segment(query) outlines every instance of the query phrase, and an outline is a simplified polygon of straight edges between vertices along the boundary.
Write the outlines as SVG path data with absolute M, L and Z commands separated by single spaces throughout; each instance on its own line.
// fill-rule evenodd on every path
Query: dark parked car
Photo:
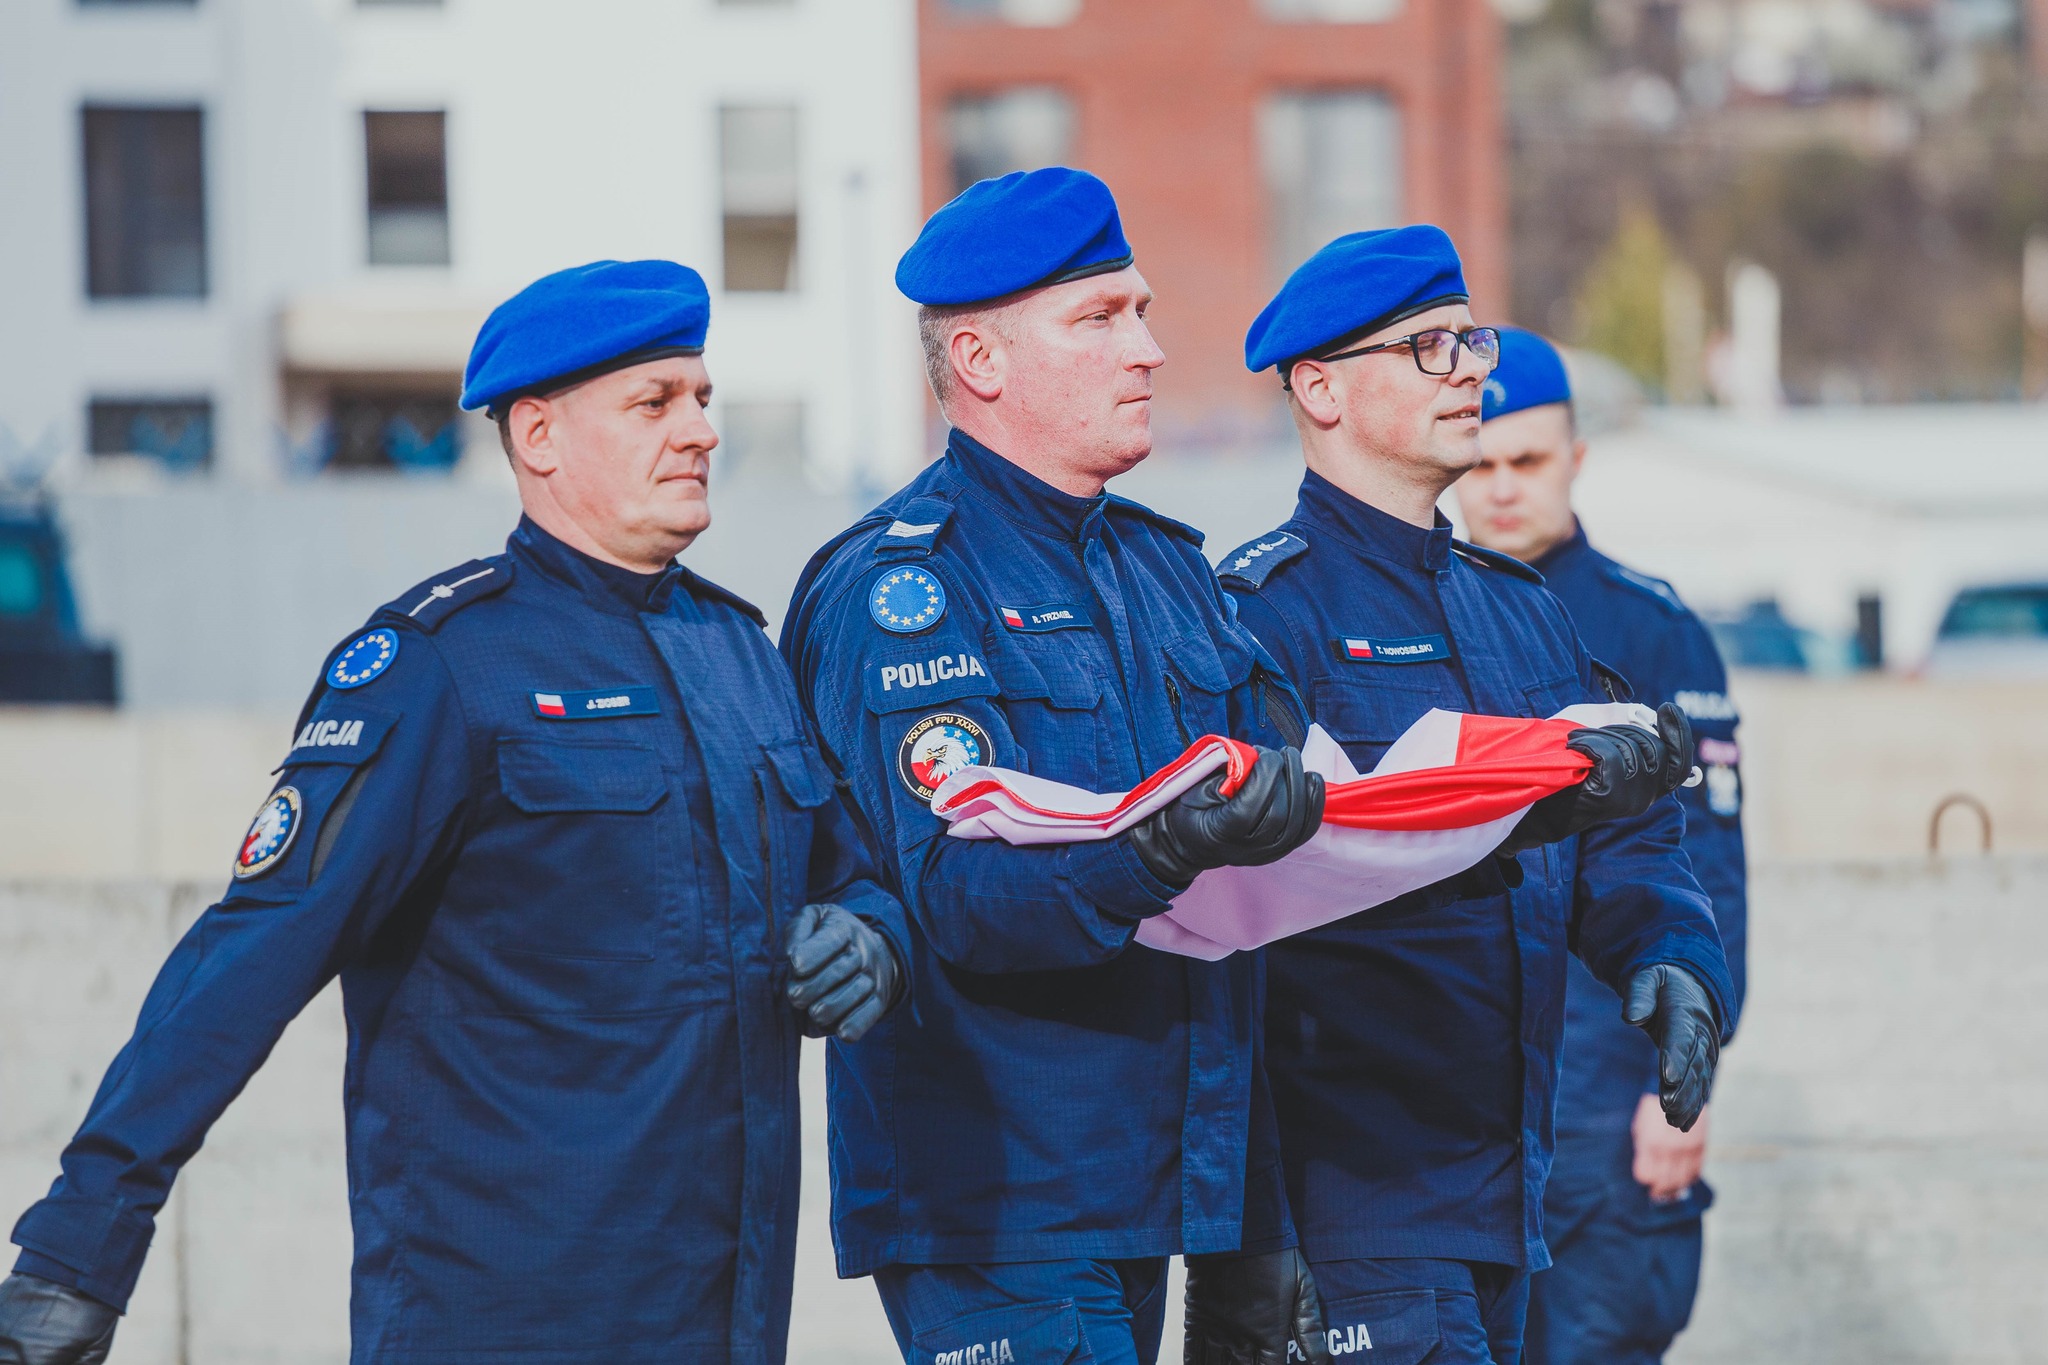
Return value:
M 1938 677 L 2048 678 L 2048 583 L 2026 582 L 1969 587 L 1957 592 L 1945 613 L 1926 664 L 1925 674 Z
M 112 648 L 88 643 L 81 634 L 63 554 L 62 539 L 46 507 L 11 507 L 0 503 L 0 703 L 61 703 L 113 705 L 117 699 L 116 659 Z

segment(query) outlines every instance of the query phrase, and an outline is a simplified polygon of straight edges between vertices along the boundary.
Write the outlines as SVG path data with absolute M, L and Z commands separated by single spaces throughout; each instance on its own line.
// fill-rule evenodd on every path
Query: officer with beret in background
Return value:
M 63 1175 L 13 1229 L 22 1254 L 0 1293 L 0 1363 L 50 1365 L 103 1361 L 174 1177 L 303 1006 L 338 974 L 350 1033 L 344 1097 L 354 1235 L 352 1359 L 359 1362 L 780 1362 L 787 1334 L 797 1213 L 799 1037 L 810 1031 L 856 1039 L 901 995 L 905 929 L 820 761 L 789 678 L 754 608 L 672 562 L 706 526 L 708 294 L 696 272 L 665 261 L 604 262 L 546 276 L 496 309 L 476 338 L 462 404 L 495 415 L 526 512 L 501 555 L 461 564 L 399 595 L 332 650 L 300 715 L 295 739 L 233 862 L 231 887 L 176 946 L 62 1160 Z
M 873 1275 L 905 1357 L 913 1362 L 1152 1362 L 1162 1335 L 1167 1257 L 1188 1256 L 1187 1360 L 1222 1363 L 1328 1359 L 1313 1291 L 1287 1215 L 1259 1043 L 1257 955 L 1205 962 L 1132 945 L 1140 921 L 1164 911 L 1204 868 L 1276 861 L 1318 829 L 1324 792 L 1275 723 L 1301 724 L 1296 699 L 1230 612 L 1191 529 L 1103 490 L 1150 453 L 1151 371 L 1165 360 L 1143 320 L 1150 299 L 1107 187 L 1090 174 L 1054 167 L 978 183 L 934 214 L 898 266 L 897 285 L 917 303 L 929 380 L 952 429 L 943 457 L 816 555 L 797 586 L 782 641 L 826 751 L 858 798 L 911 920 L 909 965 L 917 1011 L 886 1018 L 860 1047 L 830 1052 L 834 1227 L 841 1275 Z M 948 775 L 969 764 L 997 764 L 1098 791 L 1127 790 L 1209 731 L 1268 745 L 1235 797 L 1208 782 L 1120 838 L 1048 848 L 948 838 L 928 802 Z
M 1268 948 L 1267 1049 L 1291 1203 L 1323 1299 L 1332 1351 L 1366 1351 L 1381 1365 L 1511 1365 L 1520 1359 L 1530 1273 L 1547 1264 L 1542 1219 L 1569 948 L 1626 1001 L 1627 1016 L 1660 1050 L 1660 1099 L 1672 1124 L 1689 1127 L 1706 1101 L 1720 1039 L 1733 1020 L 1735 997 L 1709 905 L 1679 848 L 1682 814 L 1668 794 L 1691 772 L 1691 739 L 1681 712 L 1665 707 L 1657 734 L 1631 724 L 1578 730 L 1570 743 L 1596 761 L 1585 782 L 1537 805 L 1494 858 L 1467 873 Z M 1248 330 L 1245 360 L 1252 371 L 1277 367 L 1308 466 L 1292 518 L 1225 557 L 1218 570 L 1245 623 L 1284 666 L 1321 724 L 1364 772 L 1430 708 L 1541 718 L 1574 704 L 1624 700 L 1619 681 L 1591 658 L 1539 575 L 1511 558 L 1455 541 L 1436 500 L 1479 460 L 1480 388 L 1498 356 L 1498 334 L 1473 325 L 1459 258 L 1440 228 L 1417 226 L 1340 237 L 1299 268 Z
M 1592 548 L 1572 507 L 1572 487 L 1586 452 L 1575 425 L 1569 379 L 1559 352 L 1534 332 L 1502 327 L 1500 361 L 1484 385 L 1479 463 L 1456 484 L 1461 508 L 1474 542 L 1533 565 L 1564 604 L 1590 650 L 1626 672 L 1639 698 L 1681 706 L 1695 731 L 1705 783 L 1678 793 L 1686 814 L 1683 847 L 1712 904 L 1729 965 L 1738 1011 L 1745 990 L 1746 886 L 1735 713 L 1720 657 L 1706 628 L 1665 582 L 1625 567 Z M 1563 1073 L 1557 1100 L 1557 1150 L 1545 1198 L 1545 1237 L 1554 1263 L 1532 1283 L 1527 1349 L 1529 1365 L 1655 1365 L 1689 1317 L 1699 1277 L 1702 1216 L 1713 1196 L 1700 1177 L 1707 1135 L 1706 1111 L 1688 1132 L 1671 1128 L 1660 1111 L 1657 1051 L 1639 1031 L 1626 1026 L 1615 994 L 1575 959 L 1568 969 Z

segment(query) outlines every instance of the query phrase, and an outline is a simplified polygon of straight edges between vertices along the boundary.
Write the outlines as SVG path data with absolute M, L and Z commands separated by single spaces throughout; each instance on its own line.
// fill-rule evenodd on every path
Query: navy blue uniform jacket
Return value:
M 1565 604 L 1589 650 L 1626 673 L 1638 700 L 1653 705 L 1674 701 L 1687 712 L 1695 731 L 1705 782 L 1678 794 L 1686 816 L 1683 848 L 1711 902 L 1731 972 L 1738 1011 L 1745 992 L 1747 905 L 1736 710 L 1727 694 L 1725 669 L 1707 628 L 1663 581 L 1630 570 L 1592 548 L 1580 528 L 1571 538 L 1536 561 L 1549 589 Z M 1621 1020 L 1619 999 L 1577 960 L 1569 968 L 1563 1075 L 1556 1109 L 1559 1133 L 1615 1132 L 1628 1129 L 1642 1093 L 1656 1090 L 1656 1052 L 1646 1035 Z
M 1656 962 L 1680 963 L 1703 982 L 1724 1020 L 1733 1017 L 1725 964 L 1708 905 L 1679 847 L 1683 816 L 1673 799 L 1642 815 L 1518 857 L 1519 885 L 1492 859 L 1465 874 L 1268 948 L 1268 1052 L 1294 1216 L 1311 1259 L 1436 1256 L 1542 1268 L 1541 1201 L 1551 1157 L 1568 947 L 1611 985 Z M 1423 530 L 1370 507 L 1309 471 L 1293 518 L 1225 558 L 1218 569 L 1247 624 L 1305 692 L 1310 712 L 1365 772 L 1409 725 L 1430 708 L 1536 718 L 1610 695 L 1561 606 L 1526 565 L 1454 542 L 1447 523 Z
M 338 973 L 350 1031 L 343 1098 L 354 1231 L 353 1358 L 357 1362 L 781 1361 L 786 1337 L 797 1208 L 799 1018 L 784 1001 L 783 925 L 806 899 L 837 900 L 902 940 L 901 910 L 872 880 L 864 849 L 810 739 L 787 674 L 752 608 L 680 568 L 644 576 L 587 558 L 523 521 L 503 555 L 459 566 L 403 595 L 330 656 L 272 798 L 295 797 L 304 821 L 271 867 L 234 883 L 171 954 L 63 1160 L 63 1176 L 15 1227 L 21 1268 L 124 1305 L 173 1179 L 300 1009 Z
M 1291 1242 L 1258 1047 L 1258 957 L 1205 963 L 1132 945 L 1139 917 L 1165 908 L 1180 889 L 1155 879 L 1124 840 L 1035 848 L 949 838 L 928 805 L 932 734 L 945 734 L 950 760 L 999 764 L 1100 791 L 1129 789 L 1206 731 L 1269 742 L 1263 707 L 1296 703 L 1228 609 L 1192 530 L 1115 496 L 1070 497 L 956 431 L 945 456 L 816 556 L 798 586 L 782 640 L 828 756 L 843 768 L 910 914 L 915 1011 L 898 1010 L 857 1046 L 829 1051 L 835 1237 L 843 1276 L 894 1264 L 964 1264 L 1194 1253 Z

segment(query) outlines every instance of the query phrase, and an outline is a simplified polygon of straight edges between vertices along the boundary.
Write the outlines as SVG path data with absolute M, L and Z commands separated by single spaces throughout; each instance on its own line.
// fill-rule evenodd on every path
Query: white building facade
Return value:
M 924 396 L 911 306 L 892 288 L 892 266 L 919 226 L 914 0 L 7 0 L 0 15 L 0 462 L 18 481 L 44 468 L 66 522 L 87 626 L 123 647 L 124 696 L 148 704 L 280 702 L 281 679 L 244 688 L 228 679 L 273 667 L 196 604 L 237 594 L 277 556 L 318 558 L 330 572 L 303 574 L 275 604 L 315 623 L 278 666 L 303 681 L 318 661 L 300 656 L 413 579 L 489 548 L 509 524 L 512 488 L 494 431 L 453 409 L 466 349 L 488 308 L 541 273 L 601 258 L 669 257 L 700 269 L 712 289 L 713 420 L 727 439 L 714 475 L 824 496 L 892 487 L 924 460 Z M 175 663 L 170 636 L 201 641 L 199 672 Z

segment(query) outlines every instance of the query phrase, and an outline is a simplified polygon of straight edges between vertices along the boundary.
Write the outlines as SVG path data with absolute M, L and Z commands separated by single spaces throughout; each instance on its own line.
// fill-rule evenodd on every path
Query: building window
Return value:
M 453 467 L 461 454 L 460 424 L 453 392 L 336 389 L 331 395 L 326 468 L 341 470 L 392 469 L 407 471 L 444 471 Z
M 446 265 L 450 260 L 444 112 L 436 111 L 371 111 L 364 114 L 366 157 L 368 222 L 367 257 L 371 265 Z
M 1401 219 L 1400 114 L 1393 104 L 1378 92 L 1355 90 L 1280 94 L 1268 98 L 1261 110 L 1260 127 L 1262 159 L 1268 195 L 1270 263 L 1276 279 L 1284 277 L 1316 250 L 1344 233 L 1397 225 Z
M 1388 21 L 1399 15 L 1404 6 L 1403 0 L 1259 0 L 1259 8 L 1268 18 L 1288 22 L 1369 23 Z
M 748 478 L 785 482 L 801 477 L 805 452 L 803 404 L 796 401 L 726 401 L 720 416 L 720 444 L 712 456 L 717 475 L 724 480 L 746 470 Z
M 123 108 L 86 106 L 82 111 L 85 169 L 88 293 L 91 298 L 204 297 L 207 287 L 201 110 L 194 108 Z
M 727 291 L 787 292 L 797 288 L 798 203 L 797 110 L 792 106 L 729 106 L 720 110 L 720 157 L 723 224 L 723 281 Z
M 1039 27 L 1053 27 L 1070 23 L 1078 16 L 1082 0 L 942 0 L 943 8 L 953 16 L 970 20 L 992 20 L 1020 26 Z
M 203 396 L 165 399 L 93 398 L 88 405 L 88 449 L 94 457 L 138 456 L 153 459 L 178 472 L 200 470 L 211 464 L 213 453 L 213 418 L 211 401 Z
M 1067 163 L 1072 159 L 1076 121 L 1072 99 L 1055 87 L 1025 86 L 992 93 L 957 96 L 951 103 L 948 119 L 955 193 L 981 180 L 1019 171 Z

